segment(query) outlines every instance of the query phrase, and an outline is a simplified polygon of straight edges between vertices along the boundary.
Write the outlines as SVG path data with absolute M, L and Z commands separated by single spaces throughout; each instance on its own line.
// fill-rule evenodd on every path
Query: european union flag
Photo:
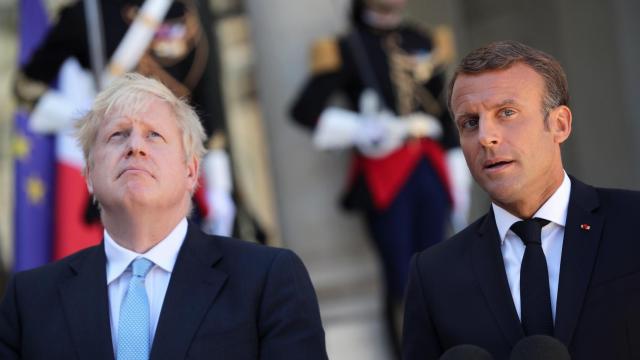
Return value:
M 32 268 L 46 263 L 51 260 L 51 249 L 53 229 L 53 183 L 55 167 L 54 137 L 35 134 L 28 129 L 28 115 L 24 112 L 19 111 L 16 115 L 15 119 L 13 147 L 15 158 L 15 197 L 14 226 L 15 242 L 14 267 L 16 271 Z M 22 65 L 28 60 L 32 53 L 46 33 L 48 26 L 48 18 L 40 0 L 20 0 L 20 44 L 19 61 Z

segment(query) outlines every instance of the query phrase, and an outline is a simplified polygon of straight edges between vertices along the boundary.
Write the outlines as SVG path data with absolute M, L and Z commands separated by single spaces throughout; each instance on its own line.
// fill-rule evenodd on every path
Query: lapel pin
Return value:
M 588 224 L 581 224 L 580 227 L 582 230 L 589 231 L 591 228 L 592 227 Z

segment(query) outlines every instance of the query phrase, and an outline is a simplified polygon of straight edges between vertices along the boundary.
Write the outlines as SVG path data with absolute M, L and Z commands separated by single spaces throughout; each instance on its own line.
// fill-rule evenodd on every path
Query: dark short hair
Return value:
M 550 110 L 558 106 L 569 104 L 569 95 L 567 77 L 560 63 L 551 55 L 516 41 L 498 41 L 472 51 L 462 59 L 449 83 L 447 104 L 451 112 L 451 98 L 454 85 L 459 74 L 471 75 L 494 70 L 504 70 L 518 63 L 526 64 L 543 77 L 546 89 L 543 99 L 543 112 L 546 116 Z

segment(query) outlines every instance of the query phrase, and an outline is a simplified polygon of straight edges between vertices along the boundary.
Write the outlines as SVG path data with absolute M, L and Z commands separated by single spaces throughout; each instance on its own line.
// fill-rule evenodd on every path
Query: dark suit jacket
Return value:
M 296 255 L 288 250 L 265 247 L 234 239 L 205 235 L 190 223 L 185 241 L 180 251 L 168 286 L 149 359 L 326 359 L 324 336 L 316 296 L 305 267 Z M 113 359 L 104 247 L 100 245 L 82 251 L 55 263 L 33 270 L 16 274 L 10 283 L 0 309 L 0 359 Z
M 562 252 L 554 335 L 568 347 L 573 359 L 640 359 L 640 237 L 637 230 L 640 225 L 640 192 L 594 188 L 573 179 Z M 412 261 L 412 267 L 406 301 L 404 339 L 404 359 L 436 359 L 449 348 L 459 344 L 473 344 L 486 349 L 497 359 L 507 359 L 513 346 L 524 336 L 509 289 L 499 243 L 499 237 L 493 213 L 489 213 L 452 238 L 416 255 Z

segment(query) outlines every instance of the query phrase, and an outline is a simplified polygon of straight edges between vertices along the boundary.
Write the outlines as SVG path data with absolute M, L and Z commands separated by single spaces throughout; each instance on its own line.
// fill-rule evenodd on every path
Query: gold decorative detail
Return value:
M 29 201 L 34 204 L 38 204 L 42 202 L 46 192 L 46 188 L 44 182 L 39 177 L 35 176 L 29 176 L 26 180 L 26 190 Z
M 200 81 L 206 68 L 210 53 L 208 40 L 204 34 L 198 16 L 198 8 L 193 0 L 176 0 L 172 6 L 184 6 L 185 13 L 181 16 L 165 19 L 159 26 L 164 29 L 171 28 L 184 30 L 175 32 L 171 31 L 160 36 L 161 29 L 157 30 L 154 38 L 136 66 L 136 70 L 142 74 L 156 78 L 172 90 L 178 97 L 189 97 Z M 193 58 L 187 72 L 181 79 L 170 73 L 167 69 L 185 60 L 186 56 L 193 53 Z M 137 7 L 127 12 L 125 19 L 132 21 L 138 11 Z
M 202 44 L 209 41 L 203 34 L 198 15 L 198 10 L 193 1 L 184 1 L 178 1 L 184 8 L 185 13 L 181 16 L 172 18 L 166 18 L 157 30 L 153 40 L 150 45 L 149 51 L 160 64 L 164 67 L 168 67 L 173 66 L 182 61 L 198 47 Z
M 24 160 L 30 155 L 31 149 L 31 144 L 25 136 L 21 134 L 16 134 L 13 139 L 12 148 L 14 156 L 20 160 Z
M 338 70 L 340 67 L 342 62 L 338 43 L 335 38 L 326 38 L 315 41 L 311 49 L 310 67 L 313 74 L 317 74 L 330 72 Z
M 390 74 L 390 78 L 396 91 L 396 99 L 398 114 L 400 116 L 409 114 L 414 111 L 416 105 L 415 92 L 418 85 L 417 80 L 414 75 L 415 63 L 411 55 L 401 48 L 400 43 L 401 39 L 398 33 L 393 33 L 384 38 L 383 47 L 387 54 L 389 60 Z
M 158 25 L 159 26 L 160 22 L 155 19 L 152 15 L 146 13 L 142 13 L 137 16 L 141 19 L 140 20 L 141 24 L 146 27 L 151 29 L 155 29 Z
M 144 75 L 156 78 L 166 86 L 178 97 L 189 97 L 191 94 L 191 90 L 174 77 L 155 60 L 149 53 L 145 53 L 141 58 L 136 68 L 138 72 Z
M 434 62 L 439 65 L 443 65 L 448 64 L 453 62 L 456 55 L 454 35 L 452 29 L 448 26 L 441 25 L 435 28 L 433 34 L 433 39 L 435 51 L 434 54 Z
M 30 110 L 32 109 L 39 98 L 48 90 L 48 86 L 43 82 L 32 79 L 27 76 L 22 72 L 18 72 L 16 76 L 15 85 L 15 93 L 19 106 L 23 106 Z
M 392 33 L 385 38 L 383 42 L 383 47 L 389 59 L 390 77 L 396 91 L 396 103 L 399 116 L 407 115 L 415 111 L 419 103 L 427 113 L 438 116 L 442 113 L 442 109 L 437 100 L 424 86 L 432 77 L 438 69 L 439 64 L 433 52 L 412 54 L 403 49 L 400 44 L 401 40 L 400 35 L 396 33 Z
M 413 74 L 415 79 L 419 82 L 424 83 L 428 81 L 432 76 L 436 65 L 434 61 L 432 55 L 428 55 L 421 58 L 415 58 L 414 63 Z

